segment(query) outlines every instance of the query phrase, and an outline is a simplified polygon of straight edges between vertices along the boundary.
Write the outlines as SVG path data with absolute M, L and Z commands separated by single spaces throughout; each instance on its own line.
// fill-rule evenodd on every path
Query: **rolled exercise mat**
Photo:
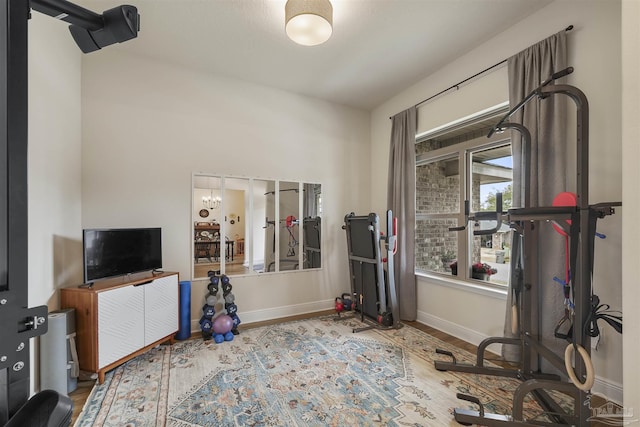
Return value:
M 180 291 L 179 298 L 179 328 L 178 333 L 174 336 L 178 340 L 185 340 L 191 337 L 191 281 L 180 281 L 179 284 Z

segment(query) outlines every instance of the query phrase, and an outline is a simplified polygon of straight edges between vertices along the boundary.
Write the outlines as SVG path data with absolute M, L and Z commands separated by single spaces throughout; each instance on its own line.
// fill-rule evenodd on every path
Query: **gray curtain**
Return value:
M 412 107 L 392 117 L 392 126 L 390 146 L 387 205 L 392 211 L 398 222 L 397 239 L 397 250 L 394 260 L 395 274 L 394 279 L 398 295 L 400 318 L 407 321 L 415 321 L 417 316 L 415 261 L 415 141 L 417 117 L 416 108 Z
M 529 206 L 551 206 L 555 195 L 566 190 L 567 152 L 566 130 L 567 124 L 567 98 L 561 94 L 542 99 L 536 98 L 532 100 L 510 118 L 510 122 L 523 124 L 531 133 L 530 195 Z M 534 327 L 544 344 L 554 349 L 555 353 L 561 353 L 566 345 L 564 341 L 554 338 L 554 329 L 564 312 L 562 288 L 552 280 L 554 276 L 564 279 L 564 239 L 551 226 L 542 224 L 537 228 L 539 243 L 537 248 L 539 263 L 537 272 L 539 283 L 534 284 L 534 307 L 541 307 L 534 311 Z M 512 108 L 552 74 L 567 67 L 566 35 L 564 30 L 528 48 L 508 59 L 509 97 Z M 512 131 L 512 144 L 514 168 L 513 206 L 525 207 L 521 172 L 525 169 L 520 132 Z M 511 323 L 512 289 L 509 289 L 504 332 L 504 336 L 512 336 Z M 503 356 L 508 360 L 518 360 L 520 348 L 506 344 L 503 348 Z M 549 372 L 550 366 L 543 364 L 542 368 Z

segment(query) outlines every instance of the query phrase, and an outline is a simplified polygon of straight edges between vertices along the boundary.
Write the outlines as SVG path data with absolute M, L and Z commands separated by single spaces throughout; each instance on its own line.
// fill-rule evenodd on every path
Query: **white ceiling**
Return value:
M 126 4 L 136 5 L 141 16 L 141 29 L 137 39 L 115 46 L 108 47 L 222 75 L 359 108 L 371 109 L 539 9 L 553 0 L 332 0 L 334 11 L 334 30 L 331 39 L 323 45 L 311 47 L 300 46 L 287 39 L 284 30 L 284 7 L 286 0 L 126 0 Z M 80 0 L 79 4 L 98 13 L 124 3 L 114 0 Z

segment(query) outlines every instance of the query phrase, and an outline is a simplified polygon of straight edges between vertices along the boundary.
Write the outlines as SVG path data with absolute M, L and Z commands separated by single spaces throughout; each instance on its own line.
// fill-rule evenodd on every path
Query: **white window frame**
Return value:
M 460 287 L 482 294 L 496 294 L 500 296 L 506 295 L 508 285 L 481 281 L 469 277 L 469 261 L 471 257 L 473 234 L 466 222 L 464 200 L 472 200 L 472 174 L 471 153 L 493 148 L 512 143 L 509 133 L 494 133 L 490 139 L 484 136 L 417 155 L 416 160 L 416 167 L 449 158 L 458 157 L 460 176 L 459 197 L 460 203 L 457 213 L 416 213 L 416 220 L 447 218 L 456 218 L 459 226 L 467 225 L 466 232 L 457 232 L 458 276 L 433 271 L 419 270 L 415 271 L 416 276 L 428 277 L 440 284 L 448 286 Z M 470 116 L 463 118 L 447 125 L 437 127 L 416 137 L 416 144 L 491 117 L 503 115 L 508 109 L 508 103 L 503 103 Z

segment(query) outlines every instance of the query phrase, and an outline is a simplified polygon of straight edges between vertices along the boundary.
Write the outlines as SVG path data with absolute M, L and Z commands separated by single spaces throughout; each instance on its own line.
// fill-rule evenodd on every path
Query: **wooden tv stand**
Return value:
M 123 277 L 96 282 L 90 287 L 73 287 L 61 289 L 61 308 L 74 308 L 76 319 L 76 337 L 79 365 L 82 370 L 98 373 L 98 381 L 102 385 L 106 372 L 166 341 L 173 343 L 174 337 L 179 327 L 179 300 L 178 273 L 174 272 L 133 274 Z

